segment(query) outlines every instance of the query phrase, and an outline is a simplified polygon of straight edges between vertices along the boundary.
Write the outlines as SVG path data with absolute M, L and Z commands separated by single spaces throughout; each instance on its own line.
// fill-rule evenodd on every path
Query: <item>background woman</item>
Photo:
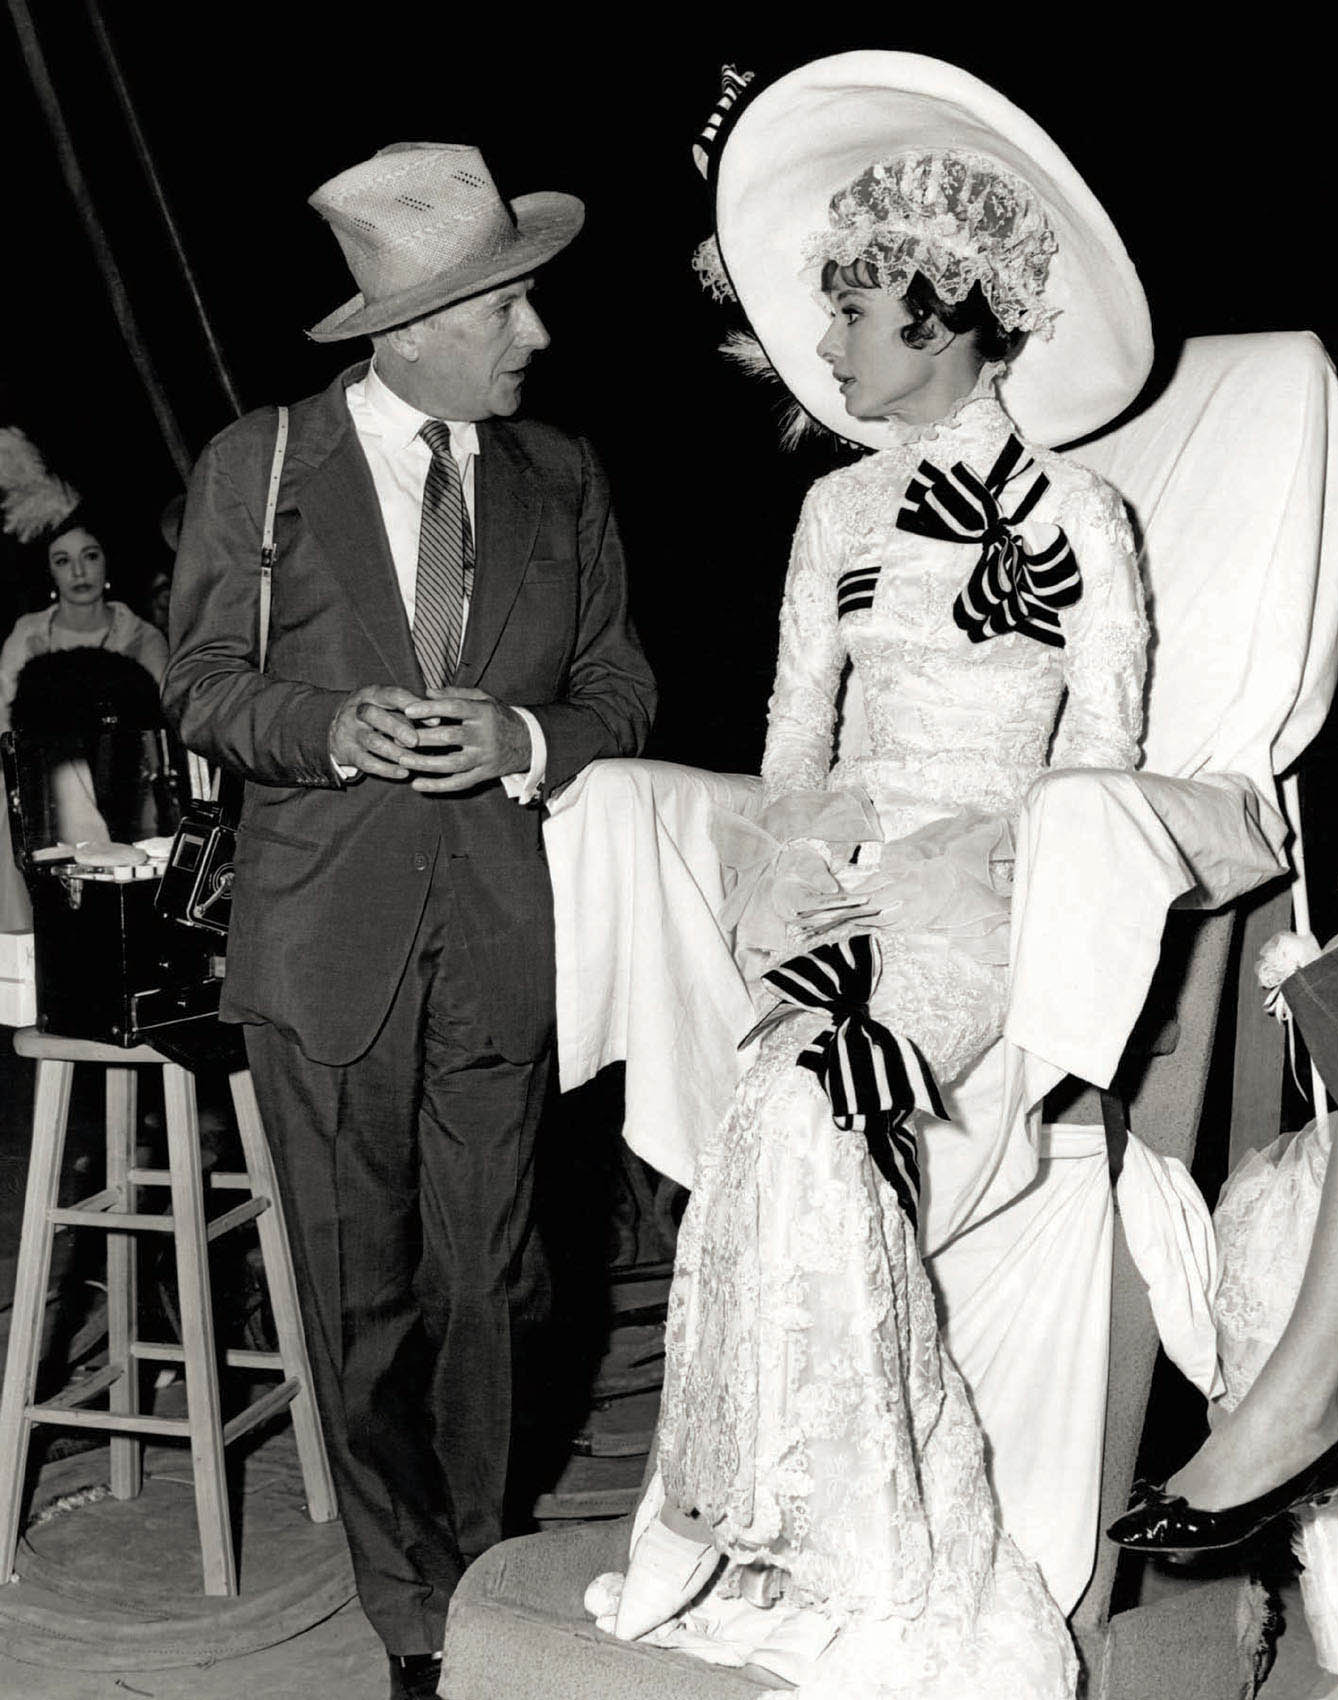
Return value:
M 89 648 L 127 657 L 142 666 L 157 686 L 168 656 L 165 636 L 123 603 L 109 598 L 108 567 L 101 526 L 81 509 L 76 492 L 47 471 L 40 456 L 22 433 L 7 427 L 0 434 L 0 484 L 5 494 L 6 527 L 23 541 L 35 541 L 43 548 L 52 586 L 50 607 L 19 617 L 0 650 L 0 732 L 7 729 L 22 670 L 32 657 Z M 79 764 L 63 764 L 58 790 L 63 800 L 61 834 L 69 843 L 106 841 L 110 835 Z M 23 932 L 31 929 L 31 911 L 23 880 L 14 862 L 7 806 L 0 810 L 0 931 Z
M 120 601 L 110 599 L 107 554 L 101 538 L 101 529 L 77 508 L 47 537 L 46 558 L 52 584 L 50 607 L 19 617 L 0 651 L 0 729 L 7 725 L 21 667 L 34 655 L 80 647 L 93 647 L 127 655 L 145 668 L 158 683 L 166 663 L 167 647 L 164 635 Z

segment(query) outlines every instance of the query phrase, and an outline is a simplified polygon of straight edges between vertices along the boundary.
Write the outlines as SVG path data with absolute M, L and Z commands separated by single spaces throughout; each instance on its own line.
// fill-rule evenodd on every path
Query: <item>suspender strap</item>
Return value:
M 289 428 L 289 409 L 281 404 L 278 408 L 277 434 L 268 487 L 262 537 L 259 615 L 259 668 L 263 673 L 268 644 L 272 590 L 272 571 L 275 554 L 274 543 L 274 527 Z

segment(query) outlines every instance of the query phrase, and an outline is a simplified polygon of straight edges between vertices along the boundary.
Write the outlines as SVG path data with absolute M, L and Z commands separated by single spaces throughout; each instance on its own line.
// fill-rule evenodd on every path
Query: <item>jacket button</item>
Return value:
M 412 864 L 415 871 L 422 872 L 426 871 L 428 867 L 428 857 L 423 852 L 415 852 L 412 859 Z

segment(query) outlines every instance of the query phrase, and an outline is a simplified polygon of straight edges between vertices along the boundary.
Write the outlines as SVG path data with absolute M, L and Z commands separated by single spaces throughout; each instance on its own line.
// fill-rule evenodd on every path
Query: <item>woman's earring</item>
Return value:
M 57 589 L 53 587 L 50 591 L 49 596 L 49 600 L 54 601 L 58 600 L 58 593 Z

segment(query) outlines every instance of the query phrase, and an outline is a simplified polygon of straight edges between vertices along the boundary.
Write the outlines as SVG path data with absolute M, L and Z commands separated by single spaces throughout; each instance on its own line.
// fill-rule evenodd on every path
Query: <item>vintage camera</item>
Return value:
M 159 913 L 156 900 L 174 835 L 190 801 L 184 754 L 152 703 L 127 711 L 112 689 L 100 696 L 88 681 L 106 671 L 90 651 L 72 651 L 30 660 L 21 676 L 21 691 L 37 663 L 80 663 L 78 713 L 60 687 L 71 668 L 43 667 L 39 711 L 15 698 L 14 729 L 0 740 L 15 856 L 25 880 L 33 909 L 38 1027 L 62 1035 L 124 1045 L 155 1044 L 216 1025 L 222 969 L 214 933 L 188 930 Z M 148 860 L 129 865 L 91 862 L 88 849 L 76 853 L 79 838 L 95 843 L 103 838 L 144 848 Z
M 219 801 L 192 801 L 183 815 L 157 891 L 156 907 L 164 917 L 213 935 L 219 941 L 225 940 L 231 916 L 236 839 L 234 827 L 225 823 L 225 805 Z

